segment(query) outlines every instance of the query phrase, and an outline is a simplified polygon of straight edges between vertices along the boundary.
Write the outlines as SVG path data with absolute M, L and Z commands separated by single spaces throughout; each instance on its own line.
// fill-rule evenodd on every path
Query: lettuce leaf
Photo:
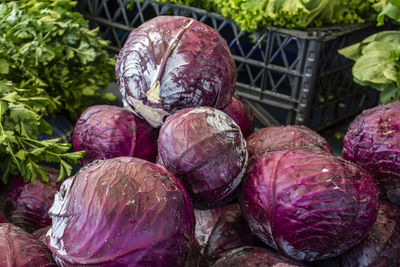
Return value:
M 381 103 L 388 103 L 400 99 L 400 31 L 384 31 L 370 36 L 361 42 L 340 50 L 339 53 L 348 58 L 355 61 L 355 63 L 352 70 L 354 81 L 363 86 L 369 86 L 378 90 L 382 91 L 381 96 Z

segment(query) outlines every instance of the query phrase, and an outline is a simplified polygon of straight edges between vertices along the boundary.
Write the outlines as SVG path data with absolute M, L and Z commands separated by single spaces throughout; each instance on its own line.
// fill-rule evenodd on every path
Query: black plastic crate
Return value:
M 227 41 L 236 63 L 238 72 L 237 93 L 246 99 L 253 108 L 259 121 L 264 125 L 289 124 L 305 124 L 317 130 L 321 130 L 331 126 L 358 113 L 362 110 L 378 103 L 378 92 L 370 88 L 362 87 L 353 82 L 351 72 L 352 62 L 339 55 L 337 50 L 348 45 L 358 42 L 377 31 L 374 23 L 346 25 L 339 25 L 301 30 L 291 30 L 273 27 L 269 27 L 255 34 L 240 30 L 236 23 L 217 14 L 194 8 L 170 3 L 147 0 L 134 0 L 132 11 L 127 9 L 128 0 L 79 0 L 78 10 L 95 26 L 100 28 L 100 34 L 106 39 L 111 41 L 110 49 L 115 53 L 119 51 L 132 29 L 147 20 L 160 15 L 180 15 L 194 18 L 216 29 Z

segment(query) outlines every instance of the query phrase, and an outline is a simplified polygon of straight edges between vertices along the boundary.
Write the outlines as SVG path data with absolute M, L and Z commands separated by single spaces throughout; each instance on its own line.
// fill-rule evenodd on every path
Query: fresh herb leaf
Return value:
M 89 29 L 87 21 L 78 13 L 71 10 L 76 6 L 76 1 L 26 0 L 18 1 L 4 1 L 0 3 L 0 79 L 12 80 L 18 87 L 27 89 L 26 93 L 30 96 L 41 96 L 47 99 L 52 98 L 58 101 L 52 101 L 51 111 L 65 112 L 72 120 L 76 119 L 91 101 L 87 101 L 87 97 L 97 97 L 97 103 L 112 100 L 116 97 L 100 93 L 114 77 L 115 58 L 110 58 L 106 50 L 108 43 L 100 38 L 98 34 L 98 29 Z
M 37 178 L 45 182 L 48 181 L 47 172 L 44 168 L 39 165 L 40 162 L 58 162 L 62 171 L 59 176 L 59 180 L 63 179 L 66 175 L 70 175 L 72 168 L 71 164 L 78 164 L 78 159 L 83 156 L 86 152 L 69 152 L 71 145 L 64 143 L 59 143 L 60 139 L 52 139 L 40 141 L 36 139 L 37 135 L 41 133 L 51 134 L 52 128 L 43 118 L 44 115 L 48 115 L 48 107 L 53 107 L 57 105 L 52 98 L 38 97 L 34 97 L 28 98 L 24 96 L 30 90 L 20 89 L 15 87 L 12 82 L 4 80 L 0 80 L 0 159 L 2 163 L 2 182 L 6 184 L 10 176 L 21 173 L 26 181 L 33 181 Z

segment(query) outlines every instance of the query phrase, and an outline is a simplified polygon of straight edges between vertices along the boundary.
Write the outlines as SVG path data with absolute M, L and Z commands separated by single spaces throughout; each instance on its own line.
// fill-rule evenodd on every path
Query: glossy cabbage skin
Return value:
M 343 140 L 343 157 L 358 164 L 370 172 L 378 186 L 381 192 L 381 197 L 400 207 L 400 101 L 385 105 L 381 105 L 364 111 L 349 125 L 348 131 Z
M 207 107 L 192 108 L 184 109 L 169 117 L 161 128 L 158 141 L 159 159 L 160 164 L 164 165 L 167 169 L 181 179 L 189 193 L 196 208 L 205 209 L 222 205 L 228 202 L 233 196 L 233 194 L 238 187 L 247 166 L 247 154 L 246 143 L 238 126 L 228 115 L 216 109 Z
M 260 154 L 266 151 L 270 151 L 280 149 L 284 149 L 300 147 L 306 147 L 309 149 L 316 151 L 323 151 L 332 155 L 332 151 L 327 141 L 317 133 L 308 127 L 299 125 L 288 125 L 286 126 L 276 126 L 259 129 L 246 139 L 249 155 L 249 157 Z
M 233 95 L 237 76 L 235 63 L 226 42 L 217 31 L 206 25 L 191 18 L 176 16 L 159 16 L 144 23 L 132 31 L 119 53 L 116 64 L 116 76 L 125 105 L 130 106 L 132 110 L 141 116 L 154 127 L 161 126 L 166 117 L 183 108 L 202 106 L 209 106 L 221 109 L 229 104 Z
M 223 210 L 213 229 L 212 233 L 208 241 L 206 252 L 206 260 L 209 266 L 214 264 L 215 262 L 229 251 L 233 249 L 245 246 L 251 246 L 262 245 L 259 240 L 251 231 L 240 207 L 236 202 L 223 207 Z
M 361 244 L 353 248 L 349 251 L 339 257 L 340 266 L 374 267 L 379 266 L 395 267 L 400 265 L 400 209 L 397 207 L 388 203 L 380 202 L 379 210 L 377 220 L 371 230 Z
M 38 266 L 43 267 L 53 267 L 57 266 L 54 262 L 51 254 L 47 247 L 44 244 L 22 229 L 10 223 L 0 223 L 0 266 L 13 266 L 18 267 L 22 266 L 29 267 L 34 267 Z
M 196 222 L 195 233 L 195 237 L 200 247 L 200 251 L 202 255 L 203 261 L 208 266 L 212 266 L 218 258 L 219 258 L 225 253 L 235 248 L 260 244 L 259 240 L 251 231 L 245 219 L 238 203 L 232 203 L 222 207 L 206 210 L 202 210 L 194 209 Z
M 57 259 L 58 263 L 64 266 L 73 266 L 77 264 L 83 264 L 99 266 L 183 266 L 190 253 L 194 238 L 194 215 L 189 196 L 184 189 L 180 182 L 163 167 L 137 158 L 121 157 L 113 159 L 99 160 L 85 166 L 74 176 L 64 181 L 49 212 L 53 220 L 53 224 L 46 236 L 46 243 Z
M 49 182 L 45 183 L 38 179 L 36 179 L 35 183 L 25 183 L 22 176 L 13 177 L 1 192 L 0 195 L 0 200 L 4 214 L 8 218 L 10 222 L 20 227 L 30 233 L 40 228 L 51 225 L 52 222 L 48 212 L 53 203 L 54 197 L 60 186 L 56 182 L 59 174 L 58 170 L 48 167 L 44 167 L 48 172 Z
M 218 208 L 203 210 L 195 209 L 194 211 L 196 224 L 195 225 L 195 237 L 198 244 L 200 248 L 201 253 L 204 254 L 204 250 L 206 249 L 209 239 L 213 231 L 215 226 L 219 219 L 223 211 L 223 207 L 216 207 Z
M 87 150 L 87 154 L 80 160 L 82 165 L 86 165 L 96 159 L 106 159 L 124 156 L 130 156 L 140 158 L 154 162 L 157 154 L 157 145 L 158 131 L 150 126 L 148 123 L 139 118 L 127 109 L 121 107 L 108 105 L 96 105 L 90 107 L 82 113 L 75 127 L 72 141 L 75 151 Z
M 215 263 L 214 267 L 251 267 L 255 266 L 266 267 L 295 267 L 306 266 L 301 263 L 284 257 L 270 250 L 263 248 L 257 247 L 245 246 L 230 251 L 222 257 Z
M 254 132 L 255 124 L 254 113 L 251 107 L 244 101 L 239 97 L 235 94 L 232 99 L 232 103 L 227 106 L 222 110 L 227 114 L 237 123 L 241 130 L 244 137 L 246 138 L 247 137 Z
M 361 242 L 375 222 L 378 209 L 378 190 L 371 177 L 356 165 L 326 153 L 317 153 L 304 149 L 291 149 L 267 152 L 252 159 L 249 165 L 247 176 L 243 182 L 239 201 L 252 231 L 267 244 L 276 249 L 281 253 L 299 260 L 313 261 L 336 256 L 342 253 Z

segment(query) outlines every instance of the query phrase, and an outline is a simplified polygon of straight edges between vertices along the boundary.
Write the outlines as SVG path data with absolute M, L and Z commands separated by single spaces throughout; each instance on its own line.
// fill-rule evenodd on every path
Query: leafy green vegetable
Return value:
M 326 24 L 341 23 L 339 22 L 349 23 L 364 22 L 365 19 L 375 19 L 377 12 L 374 7 L 378 0 L 207 0 L 198 1 L 190 0 L 172 0 L 172 2 L 201 8 L 219 13 L 226 17 L 231 18 L 237 22 L 243 30 L 253 31 L 261 27 L 270 26 L 278 26 L 288 28 L 302 28 L 310 26 L 320 26 Z M 165 2 L 171 0 L 160 0 Z
M 115 61 L 106 51 L 107 41 L 102 40 L 98 35 L 98 29 L 90 30 L 87 21 L 78 12 L 72 12 L 72 8 L 76 5 L 76 1 L 59 0 L 55 1 L 49 0 L 21 0 L 19 1 L 1 1 L 0 6 L 0 79 L 7 79 L 13 81 L 18 87 L 25 88 L 29 91 L 33 88 L 43 88 L 42 96 L 58 99 L 57 111 L 66 111 L 71 118 L 77 118 L 81 111 L 100 97 L 104 100 L 112 100 L 116 97 L 111 94 L 100 94 L 99 90 L 105 88 L 113 78 Z
M 368 37 L 361 42 L 339 50 L 339 53 L 348 58 L 355 61 L 352 71 L 354 81 L 363 86 L 369 86 L 381 91 L 380 98 L 380 102 L 386 104 L 400 99 L 400 31 L 384 31 Z M 400 22 L 400 0 L 380 0 L 375 6 L 377 10 L 381 11 L 377 18 L 379 25 L 383 24 L 385 16 Z
M 72 145 L 64 143 L 59 143 L 59 139 L 52 139 L 40 141 L 35 139 L 40 132 L 51 136 L 53 128 L 43 119 L 43 115 L 48 115 L 47 111 L 53 109 L 57 106 L 57 102 L 50 98 L 42 97 L 43 93 L 42 89 L 32 90 L 28 90 L 16 88 L 10 81 L 0 80 L 0 147 L 1 173 L 3 183 L 7 183 L 9 176 L 13 174 L 21 173 L 24 177 L 26 181 L 34 181 L 36 177 L 43 181 L 47 182 L 48 180 L 46 169 L 42 168 L 38 163 L 42 161 L 51 162 L 58 162 L 60 165 L 60 174 L 58 178 L 60 180 L 66 176 L 71 174 L 72 168 L 70 164 L 78 164 L 78 160 L 86 153 L 81 151 L 77 152 L 67 153 Z
M 398 0 L 381 0 L 379 4 L 379 9 L 380 7 L 381 11 L 378 16 L 377 21 L 378 21 L 378 25 L 383 25 L 385 16 L 386 16 L 394 20 L 399 22 L 400 20 L 400 1 Z

